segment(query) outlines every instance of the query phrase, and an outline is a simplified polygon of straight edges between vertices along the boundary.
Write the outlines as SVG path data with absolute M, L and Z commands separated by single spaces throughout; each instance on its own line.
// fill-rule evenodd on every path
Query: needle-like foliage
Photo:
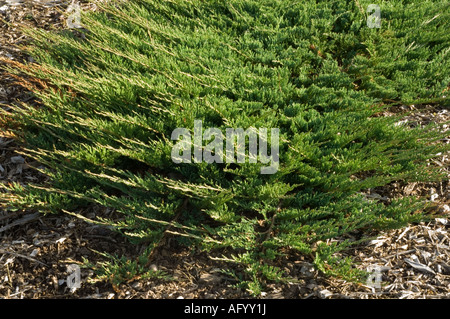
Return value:
M 82 14 L 83 29 L 48 32 L 36 29 L 26 31 L 34 40 L 28 51 L 36 62 L 23 65 L 13 64 L 8 68 L 11 73 L 26 75 L 22 83 L 32 89 L 41 102 L 41 106 L 22 105 L 7 115 L 25 145 L 27 155 L 42 163 L 51 181 L 48 185 L 2 186 L 11 194 L 5 204 L 11 208 L 24 208 L 57 213 L 63 211 L 76 213 L 78 208 L 94 204 L 114 209 L 124 215 L 118 220 L 98 220 L 94 222 L 109 224 L 135 242 L 148 243 L 147 257 L 168 236 L 174 236 L 187 245 L 225 254 L 222 259 L 238 265 L 227 274 L 238 278 L 243 286 L 257 296 L 267 281 L 287 279 L 277 261 L 288 249 L 314 256 L 316 265 L 323 272 L 351 279 L 357 275 L 351 263 L 336 258 L 335 253 L 352 243 L 328 241 L 345 234 L 405 225 L 423 218 L 424 200 L 415 198 L 392 199 L 389 203 L 367 199 L 362 192 L 397 181 L 436 181 L 443 178 L 439 170 L 427 164 L 429 159 L 449 149 L 438 140 L 444 136 L 437 126 L 411 127 L 396 124 L 402 115 L 380 116 L 382 112 L 394 105 L 448 105 L 445 97 L 449 82 L 449 14 L 447 1 L 390 1 L 381 3 L 381 28 L 368 28 L 366 8 L 371 1 L 211 0 L 147 0 L 98 2 L 98 11 Z M 261 163 L 173 163 L 171 153 L 174 143 L 170 134 L 177 128 L 188 128 L 193 134 L 194 120 L 201 120 L 204 128 L 256 128 L 279 129 L 279 170 L 274 174 L 260 175 Z M 137 270 L 148 262 L 141 257 Z

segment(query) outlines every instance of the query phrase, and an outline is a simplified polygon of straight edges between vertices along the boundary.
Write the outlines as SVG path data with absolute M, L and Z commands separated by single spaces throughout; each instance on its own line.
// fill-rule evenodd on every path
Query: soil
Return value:
M 232 266 L 216 259 L 221 255 L 216 256 L 180 245 L 175 239 L 169 238 L 153 257 L 150 267 L 163 272 L 169 278 L 151 279 L 139 278 L 116 286 L 107 280 L 98 280 L 91 269 L 81 267 L 81 287 L 74 291 L 69 288 L 66 281 L 69 275 L 66 267 L 71 264 L 82 264 L 86 258 L 93 264 L 107 260 L 99 252 L 135 259 L 146 246 L 132 245 L 123 238 L 106 227 L 90 224 L 75 216 L 62 213 L 58 215 L 43 215 L 35 212 L 23 211 L 12 212 L 0 208 L 0 299 L 75 299 L 79 298 L 96 299 L 118 299 L 223 298 L 227 299 L 252 298 L 247 292 L 233 286 L 233 280 L 218 271 Z M 360 269 L 376 268 L 383 282 L 381 287 L 347 282 L 340 279 L 326 277 L 313 268 L 311 256 L 303 256 L 291 251 L 281 262 L 286 273 L 296 278 L 297 282 L 269 284 L 260 298 L 319 299 L 341 298 L 368 299 L 404 298 L 408 299 L 425 298 L 450 298 L 450 207 L 450 186 L 448 182 L 403 185 L 395 183 L 381 189 L 372 190 L 366 197 L 384 200 L 404 195 L 427 195 L 434 205 L 430 214 L 439 213 L 444 215 L 424 222 L 399 229 L 369 234 L 375 238 L 367 243 L 356 246 L 341 253 L 353 258 Z M 23 62 L 31 59 L 18 47 L 28 41 L 20 30 L 19 24 L 50 29 L 65 28 L 65 18 L 63 14 L 70 1 L 46 0 L 25 1 L 19 0 L 0 1 L 0 57 Z M 30 167 L 38 165 L 21 153 L 23 147 L 18 145 L 12 134 L 0 127 L 0 183 L 44 183 L 47 178 Z M 10 106 L 21 102 L 36 103 L 30 92 L 14 83 L 13 79 L 2 69 L 0 61 L 0 108 L 11 112 Z M 411 125 L 422 125 L 431 122 L 449 122 L 450 114 L 444 107 L 435 106 L 423 106 L 419 113 L 404 119 Z M 116 212 L 102 207 L 91 207 L 77 213 L 92 218 L 96 216 L 111 217 Z M 449 156 L 444 154 L 429 165 L 438 165 L 448 173 Z M 81 2 L 84 10 L 95 10 L 94 6 Z M 7 199 L 8 194 L 0 190 L 0 195 Z M 450 143 L 449 138 L 440 142 Z

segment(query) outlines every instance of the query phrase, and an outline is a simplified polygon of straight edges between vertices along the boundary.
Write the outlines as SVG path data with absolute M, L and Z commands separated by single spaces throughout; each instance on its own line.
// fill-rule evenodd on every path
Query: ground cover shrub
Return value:
M 98 3 L 100 11 L 82 14 L 83 29 L 47 32 L 37 29 L 25 31 L 35 40 L 26 50 L 36 61 L 28 64 L 9 63 L 8 71 L 21 77 L 22 84 L 32 90 L 42 103 L 38 106 L 23 104 L 15 108 L 12 114 L 2 114 L 3 120 L 23 143 L 27 154 L 46 166 L 40 170 L 51 178 L 48 185 L 2 185 L 3 191 L 10 193 L 3 205 L 9 209 L 30 209 L 46 213 L 77 213 L 78 209 L 95 204 L 115 209 L 122 217 L 117 220 L 98 219 L 93 222 L 111 225 L 134 243 L 148 243 L 148 249 L 137 260 L 130 263 L 117 257 L 114 266 L 102 265 L 103 274 L 119 273 L 122 281 L 129 272 L 134 277 L 145 271 L 149 257 L 165 236 L 174 236 L 183 244 L 205 250 L 223 253 L 223 259 L 233 264 L 225 273 L 239 280 L 237 284 L 257 296 L 268 281 L 291 280 L 275 262 L 289 250 L 313 256 L 315 264 L 324 273 L 360 281 L 364 276 L 350 261 L 337 258 L 335 253 L 355 243 L 349 241 L 331 242 L 326 240 L 352 233 L 402 226 L 423 219 L 424 198 L 393 199 L 388 203 L 367 199 L 362 192 L 397 181 L 436 181 L 446 177 L 427 163 L 429 159 L 448 150 L 448 146 L 435 142 L 444 136 L 436 125 L 412 128 L 398 123 L 402 115 L 378 116 L 393 105 L 448 105 L 445 96 L 449 81 L 448 42 L 448 5 L 443 1 L 390 1 L 381 3 L 381 28 L 368 28 L 367 23 L 369 1 L 295 1 L 278 0 L 186 1 L 136 0 Z M 225 133 L 230 128 L 247 130 L 248 140 L 231 140 L 254 155 L 254 161 L 233 161 L 226 156 Z M 251 151 L 253 132 L 259 132 L 257 147 L 265 146 L 267 155 Z M 174 148 L 184 149 L 185 161 L 174 161 Z M 173 132 L 181 128 L 185 134 L 181 143 L 173 138 Z M 216 161 L 196 160 L 195 154 L 211 155 Z M 274 168 L 262 175 L 264 168 L 276 159 Z M 122 263 L 128 267 L 126 272 L 120 272 Z

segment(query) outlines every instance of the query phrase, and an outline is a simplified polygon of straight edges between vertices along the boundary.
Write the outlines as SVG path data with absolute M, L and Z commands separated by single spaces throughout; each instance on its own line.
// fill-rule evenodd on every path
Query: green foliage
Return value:
M 97 275 L 96 281 L 108 281 L 114 288 L 125 282 L 130 282 L 139 279 L 146 279 L 153 278 L 151 279 L 173 280 L 170 276 L 164 272 L 159 270 L 149 270 L 146 264 L 144 255 L 136 260 L 131 260 L 124 257 L 119 257 L 104 253 L 99 252 L 99 254 L 106 258 L 107 261 L 94 264 L 84 258 L 84 266 L 93 269 Z
M 81 206 L 97 204 L 113 208 L 124 215 L 120 221 L 106 221 L 134 242 L 148 242 L 152 248 L 166 235 L 177 235 L 184 243 L 208 250 L 222 251 L 226 260 L 234 263 L 242 273 L 226 272 L 240 281 L 240 286 L 258 295 L 267 281 L 288 280 L 275 263 L 286 247 L 308 255 L 314 253 L 313 244 L 352 232 L 401 226 L 420 220 L 423 200 L 406 198 L 387 204 L 365 199 L 360 192 L 396 181 L 435 181 L 444 177 L 426 162 L 438 153 L 448 151 L 448 147 L 434 142 L 443 136 L 435 126 L 411 128 L 395 124 L 402 115 L 386 117 L 376 115 L 392 105 L 448 103 L 442 96 L 449 84 L 449 27 L 448 4 L 444 1 L 413 2 L 397 1 L 381 2 L 382 27 L 371 29 L 366 26 L 366 8 L 370 1 L 346 1 L 234 0 L 230 1 L 138 0 L 98 2 L 99 12 L 82 14 L 84 30 L 54 32 L 32 29 L 25 30 L 34 40 L 28 51 L 38 63 L 8 69 L 13 73 L 28 75 L 42 104 L 38 109 L 27 104 L 17 108 L 12 116 L 30 156 L 44 164 L 51 185 L 4 186 L 16 199 L 5 204 L 11 208 L 30 208 L 45 212 L 74 211 Z M 261 164 L 208 163 L 175 164 L 171 159 L 171 133 L 176 127 L 192 130 L 196 119 L 203 120 L 203 128 L 280 128 L 280 168 L 274 175 L 260 175 Z M 314 262 L 323 272 L 353 280 L 361 277 L 349 261 L 336 259 L 335 255 L 343 246 L 321 244 Z M 118 259 L 101 267 L 103 276 L 124 280 L 146 271 L 139 262 Z

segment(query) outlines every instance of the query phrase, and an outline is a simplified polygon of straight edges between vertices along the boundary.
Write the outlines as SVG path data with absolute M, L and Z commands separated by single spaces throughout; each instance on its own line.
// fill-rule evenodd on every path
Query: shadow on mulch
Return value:
M 195 251 L 181 245 L 174 239 L 168 238 L 166 245 L 160 248 L 150 263 L 150 268 L 167 274 L 169 279 L 139 279 L 114 287 L 109 281 L 96 281 L 94 272 L 87 268 L 81 268 L 81 288 L 71 292 L 66 283 L 68 265 L 82 262 L 84 257 L 94 264 L 108 261 L 96 251 L 134 259 L 145 249 L 145 245 L 131 245 L 125 238 L 105 227 L 89 224 L 71 215 L 32 215 L 36 212 L 10 212 L 0 209 L 0 298 L 59 298 L 64 299 L 87 298 L 101 299 L 178 298 L 252 298 L 244 291 L 231 287 L 235 282 L 217 270 L 233 266 L 221 261 L 211 259 L 211 254 Z M 448 298 L 450 294 L 450 240 L 448 231 L 450 223 L 447 217 L 432 222 L 409 226 L 402 229 L 374 234 L 375 240 L 342 253 L 355 259 L 359 268 L 364 269 L 374 265 L 384 266 L 383 287 L 377 290 L 369 286 L 354 284 L 335 278 L 325 278 L 313 268 L 311 257 L 291 253 L 283 260 L 285 273 L 297 278 L 297 283 L 268 284 L 261 298 Z M 0 1 L 0 56 L 22 62 L 30 60 L 16 47 L 25 43 L 27 39 L 20 33 L 19 24 L 50 29 L 62 28 L 65 24 L 61 14 L 69 1 L 52 1 L 60 6 L 44 7 L 35 1 L 25 2 L 17 7 L 5 7 L 5 1 Z M 47 179 L 30 168 L 38 165 L 17 153 L 20 149 L 9 134 L 0 128 L 0 183 L 17 182 L 43 184 Z M 448 183 L 440 183 L 399 185 L 394 183 L 385 188 L 373 190 L 367 197 L 382 200 L 404 195 L 427 194 L 436 201 L 436 208 L 448 216 L 450 200 L 450 187 Z M 34 98 L 29 92 L 14 84 L 13 79 L 0 69 L 0 108 L 9 111 L 8 105 L 19 102 L 34 103 Z M 407 119 L 411 125 L 420 125 L 433 121 L 449 121 L 449 113 L 446 109 L 433 107 Z M 100 207 L 91 207 L 79 213 L 89 218 L 97 216 L 111 217 L 112 212 Z M 436 163 L 448 171 L 449 156 L 444 156 Z M 87 9 L 93 9 L 85 2 L 81 1 Z M 0 196 L 9 196 L 0 192 Z

